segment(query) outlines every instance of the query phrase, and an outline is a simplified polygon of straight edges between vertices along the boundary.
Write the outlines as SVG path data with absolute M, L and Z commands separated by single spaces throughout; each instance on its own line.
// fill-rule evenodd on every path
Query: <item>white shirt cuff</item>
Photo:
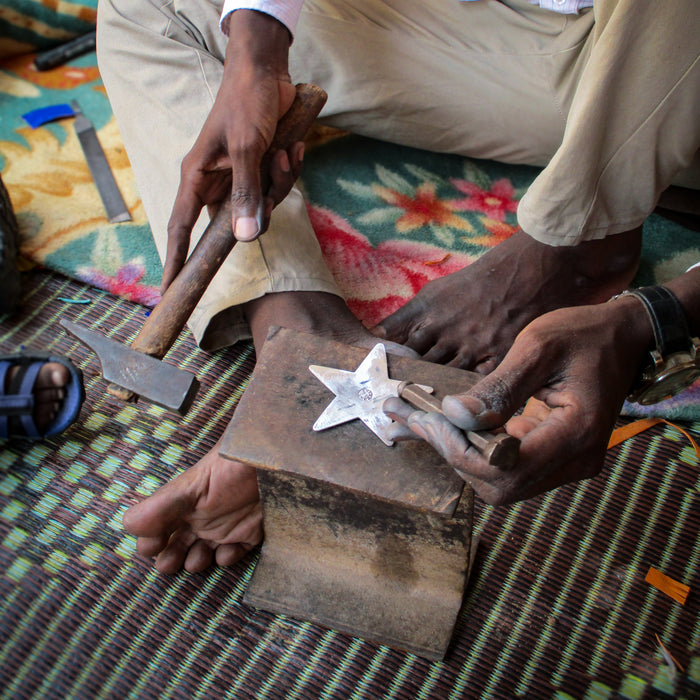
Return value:
M 224 0 L 220 21 L 223 22 L 224 18 L 230 13 L 239 9 L 247 9 L 260 11 L 273 17 L 285 25 L 293 37 L 294 35 L 304 0 Z

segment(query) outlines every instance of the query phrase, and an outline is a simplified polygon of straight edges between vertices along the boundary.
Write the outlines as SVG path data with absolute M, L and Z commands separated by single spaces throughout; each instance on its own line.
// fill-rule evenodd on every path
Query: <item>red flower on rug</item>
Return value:
M 494 247 L 502 242 L 518 230 L 519 226 L 509 224 L 503 221 L 496 220 L 485 217 L 480 217 L 482 224 L 490 234 L 488 235 L 470 239 L 472 243 L 488 247 Z
M 141 284 L 140 280 L 145 276 L 145 269 L 142 263 L 132 262 L 121 267 L 113 277 L 102 271 L 92 268 L 83 268 L 78 270 L 76 278 L 86 283 L 133 302 L 152 307 L 156 305 L 160 299 L 160 294 L 158 288 L 152 286 Z
M 450 179 L 454 187 L 468 196 L 461 199 L 450 201 L 450 206 L 456 210 L 478 211 L 484 213 L 489 219 L 504 221 L 507 213 L 515 213 L 517 209 L 517 202 L 514 198 L 514 188 L 508 179 L 503 178 L 493 182 L 490 189 L 486 190 L 471 182 L 459 179 Z
M 366 237 L 357 231 L 344 219 L 327 209 L 309 205 L 308 212 L 327 264 L 354 314 L 369 327 L 374 326 L 409 300 L 429 281 L 459 270 L 472 262 L 476 258 L 461 253 L 451 252 L 436 246 L 410 241 L 392 239 L 373 246 Z
M 450 204 L 437 198 L 435 185 L 431 183 L 424 183 L 416 187 L 412 195 L 405 194 L 391 188 L 380 185 L 374 185 L 373 189 L 382 200 L 391 205 L 404 210 L 404 214 L 399 217 L 396 222 L 396 231 L 403 232 L 416 229 L 426 225 L 450 226 L 461 230 L 471 230 L 471 225 L 465 220 L 455 214 Z

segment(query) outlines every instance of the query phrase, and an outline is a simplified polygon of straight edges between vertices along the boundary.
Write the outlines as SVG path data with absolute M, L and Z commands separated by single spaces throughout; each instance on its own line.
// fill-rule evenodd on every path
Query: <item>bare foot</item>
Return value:
M 183 567 L 190 572 L 200 571 L 215 563 L 225 566 L 235 563 L 263 539 L 262 518 L 255 470 L 241 463 L 219 457 L 218 445 L 199 462 L 126 512 L 123 519 L 126 530 L 138 537 L 137 550 L 140 554 L 155 558 L 155 566 L 161 573 L 174 573 Z M 340 298 L 330 294 L 309 292 L 293 292 L 267 295 L 246 305 L 246 313 L 252 330 L 255 347 L 260 350 L 272 324 L 326 336 L 347 344 L 370 348 L 379 341 L 365 329 Z M 411 351 L 391 343 L 389 350 L 414 355 Z
M 578 246 L 546 246 L 520 230 L 463 270 L 430 282 L 410 301 L 373 329 L 377 335 L 405 345 L 417 351 L 425 360 L 489 373 L 502 360 L 518 334 L 530 321 L 548 311 L 562 307 L 602 302 L 624 289 L 632 280 L 637 269 L 641 247 L 641 228 L 599 240 L 586 242 Z
M 51 362 L 43 365 L 39 371 L 32 390 L 34 398 L 34 407 L 33 418 L 38 431 L 43 434 L 57 415 L 60 409 L 66 394 L 65 388 L 70 381 L 71 376 L 68 368 L 59 363 Z M 15 374 L 19 371 L 19 367 L 12 367 L 8 372 L 5 380 L 6 390 L 10 386 Z
M 218 457 L 218 444 L 201 461 L 158 490 L 151 496 L 128 510 L 123 519 L 126 530 L 138 536 L 137 551 L 144 556 L 155 557 L 155 566 L 162 573 L 174 573 L 183 567 L 189 572 L 198 572 L 210 566 L 214 561 L 223 566 L 233 564 L 262 540 L 262 519 L 255 470 L 236 462 Z

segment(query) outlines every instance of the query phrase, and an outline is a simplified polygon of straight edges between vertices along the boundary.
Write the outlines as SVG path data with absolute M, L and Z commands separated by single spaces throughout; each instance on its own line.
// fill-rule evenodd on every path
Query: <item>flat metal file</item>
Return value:
M 71 105 L 75 114 L 75 129 L 94 181 L 96 185 L 108 217 L 110 223 L 116 223 L 130 221 L 131 217 L 124 201 L 100 143 L 93 125 L 88 118 L 84 116 L 77 102 L 73 100 Z

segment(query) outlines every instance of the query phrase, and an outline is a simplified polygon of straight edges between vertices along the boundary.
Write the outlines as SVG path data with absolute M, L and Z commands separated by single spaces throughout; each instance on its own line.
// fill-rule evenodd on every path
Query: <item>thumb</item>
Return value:
M 261 154 L 248 152 L 235 154 L 232 158 L 232 185 L 231 203 L 232 223 L 234 234 L 237 240 L 248 242 L 254 240 L 262 231 L 263 205 L 260 176 L 260 160 Z
M 443 412 L 450 421 L 461 429 L 471 431 L 491 429 L 502 426 L 529 398 L 543 387 L 549 378 L 549 373 L 542 377 L 537 358 L 530 356 L 527 364 L 514 346 L 497 368 L 481 380 L 467 392 L 462 394 L 445 396 L 442 403 Z
M 232 224 L 236 240 L 248 242 L 257 238 L 265 228 L 265 199 L 270 182 L 269 161 L 262 152 L 247 149 L 230 154 L 232 165 Z M 288 81 L 280 80 L 278 84 L 278 93 L 277 97 L 278 109 L 276 124 L 290 108 L 296 96 L 296 87 Z M 275 128 L 269 138 L 274 139 Z M 260 172 L 262 167 L 265 172 Z

